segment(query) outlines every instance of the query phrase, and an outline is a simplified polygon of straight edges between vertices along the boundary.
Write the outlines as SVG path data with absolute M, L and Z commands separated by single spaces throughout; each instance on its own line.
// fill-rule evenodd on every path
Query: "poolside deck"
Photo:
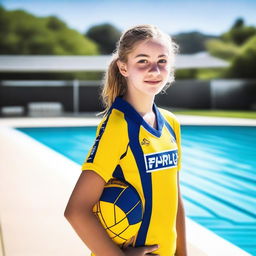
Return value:
M 0 119 L 0 169 L 0 195 L 1 205 L 0 214 L 1 234 L 0 247 L 1 245 L 0 256 L 30 256 L 40 255 L 44 256 L 59 255 L 89 255 L 89 251 L 75 233 L 63 215 L 65 206 L 80 173 L 80 166 L 63 156 L 11 127 L 52 126 L 81 126 L 95 125 L 99 122 L 98 118 L 91 117 L 83 118 L 69 118 L 61 117 L 59 118 L 8 118 Z M 187 236 L 190 256 L 214 255 L 218 256 L 227 255 L 237 256 L 250 255 L 187 218 Z M 235 125 L 251 125 L 256 126 L 256 120 L 228 118 L 209 118 L 185 116 L 177 116 L 182 124 L 196 124 Z

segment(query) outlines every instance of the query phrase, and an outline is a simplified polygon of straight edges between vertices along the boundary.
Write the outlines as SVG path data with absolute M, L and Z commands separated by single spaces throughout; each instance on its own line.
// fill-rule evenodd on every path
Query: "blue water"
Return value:
M 201 126 L 181 126 L 182 138 L 182 159 L 181 184 L 182 193 L 187 216 L 222 237 L 253 255 L 256 255 L 256 127 Z M 96 127 L 62 127 L 60 128 L 20 128 L 18 129 L 53 149 L 57 151 L 81 165 L 85 159 L 87 153 L 94 141 Z

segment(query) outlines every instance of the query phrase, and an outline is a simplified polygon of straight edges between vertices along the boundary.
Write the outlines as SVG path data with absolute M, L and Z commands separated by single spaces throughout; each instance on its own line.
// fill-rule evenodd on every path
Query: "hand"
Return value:
M 151 245 L 149 246 L 138 247 L 136 248 L 132 247 L 128 247 L 124 249 L 123 250 L 123 251 L 125 255 L 126 256 L 140 256 L 149 255 L 159 256 L 161 255 L 157 254 L 150 253 L 158 249 L 160 247 L 157 245 Z

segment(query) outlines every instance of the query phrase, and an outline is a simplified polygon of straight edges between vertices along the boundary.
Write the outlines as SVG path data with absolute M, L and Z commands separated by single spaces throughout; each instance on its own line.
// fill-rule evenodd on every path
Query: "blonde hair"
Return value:
M 127 86 L 126 78 L 122 76 L 117 65 L 117 60 L 127 63 L 127 57 L 130 52 L 134 49 L 136 43 L 149 39 L 162 39 L 166 44 L 169 49 L 171 64 L 171 69 L 170 76 L 166 85 L 163 90 L 166 90 L 171 84 L 174 80 L 174 63 L 175 57 L 178 52 L 178 45 L 172 41 L 172 38 L 167 34 L 163 32 L 157 27 L 153 25 L 139 25 L 132 27 L 124 32 L 117 43 L 107 70 L 105 73 L 103 80 L 103 87 L 101 95 L 102 99 L 105 109 L 102 113 L 106 114 L 117 96 L 121 96 L 125 94 Z

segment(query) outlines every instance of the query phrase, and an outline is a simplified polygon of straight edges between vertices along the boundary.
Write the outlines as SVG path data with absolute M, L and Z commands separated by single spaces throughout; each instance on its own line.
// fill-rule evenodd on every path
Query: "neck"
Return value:
M 153 112 L 152 111 L 154 101 L 154 97 L 147 96 L 143 95 L 135 94 L 134 93 L 132 94 L 127 91 L 123 98 L 130 104 L 131 104 L 138 113 L 143 117 L 148 114 Z

